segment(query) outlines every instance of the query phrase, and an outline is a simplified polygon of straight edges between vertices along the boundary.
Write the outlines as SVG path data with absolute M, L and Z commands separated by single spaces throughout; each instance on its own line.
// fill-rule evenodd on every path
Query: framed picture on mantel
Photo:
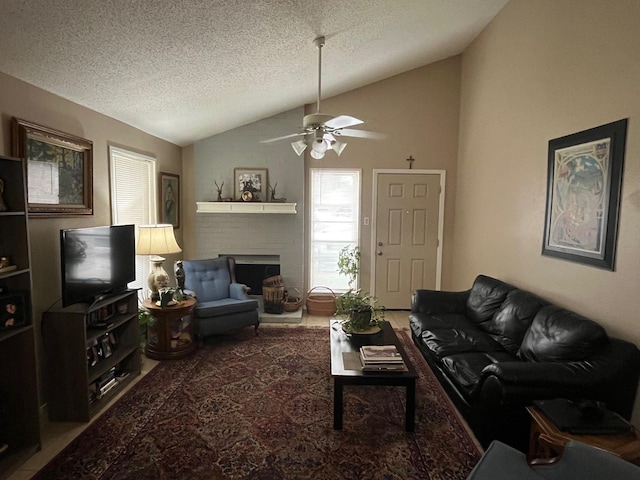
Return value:
M 252 201 L 267 201 L 268 175 L 268 170 L 259 168 L 234 168 L 234 190 L 235 200 L 251 202 Z
M 614 271 L 620 199 L 627 127 L 627 118 L 615 122 L 549 141 L 547 196 L 545 226 L 542 254 Z

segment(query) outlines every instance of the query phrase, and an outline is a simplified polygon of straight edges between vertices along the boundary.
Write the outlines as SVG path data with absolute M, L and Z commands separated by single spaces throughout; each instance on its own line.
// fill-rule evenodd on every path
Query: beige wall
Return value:
M 444 233 L 442 287 L 447 289 L 451 284 L 453 225 L 455 203 L 461 57 L 457 56 L 422 67 L 322 101 L 322 112 L 331 115 L 348 114 L 364 120 L 364 124 L 356 128 L 386 134 L 385 141 L 362 139 L 344 139 L 348 144 L 340 158 L 330 151 L 322 160 L 315 160 L 306 154 L 306 168 L 336 168 L 340 167 L 359 168 L 363 169 L 361 217 L 371 217 L 372 199 L 373 169 L 407 169 L 409 165 L 406 159 L 411 155 L 415 159 L 413 169 L 425 169 L 446 170 L 445 226 Z M 361 241 L 362 255 L 360 284 L 367 289 L 370 283 L 371 228 L 361 224 Z M 306 106 L 306 113 L 315 113 L 316 104 Z
M 59 229 L 111 224 L 109 178 L 108 145 L 118 146 L 140 152 L 157 158 L 157 170 L 181 175 L 181 148 L 110 118 L 51 94 L 8 76 L 0 73 L 0 115 L 1 121 L 0 154 L 11 155 L 11 118 L 16 117 L 93 141 L 94 201 L 94 215 L 76 218 L 31 219 L 29 224 L 32 264 L 33 300 L 33 315 L 39 352 L 41 352 L 39 327 L 41 314 L 61 298 L 59 255 Z M 182 229 L 178 229 L 175 234 L 180 244 L 182 240 Z M 41 387 L 41 396 L 45 393 Z
M 596 320 L 605 326 L 611 335 L 626 338 L 640 346 L 640 121 L 640 98 L 638 87 L 640 76 L 640 3 L 635 0 L 602 1 L 598 0 L 512 0 L 463 54 L 460 134 L 455 226 L 453 279 L 456 288 L 467 289 L 477 274 L 484 273 L 506 280 Z M 548 140 L 628 117 L 629 118 L 617 252 L 616 270 L 612 272 L 541 255 L 546 195 Z M 639 398 L 634 414 L 634 424 L 640 423 Z

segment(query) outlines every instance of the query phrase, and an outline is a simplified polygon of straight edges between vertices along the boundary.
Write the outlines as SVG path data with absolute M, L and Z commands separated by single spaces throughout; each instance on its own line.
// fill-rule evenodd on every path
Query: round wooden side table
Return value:
M 147 328 L 147 342 L 145 346 L 145 355 L 150 358 L 159 360 L 176 359 L 182 358 L 190 354 L 197 349 L 198 345 L 194 335 L 193 314 L 196 300 L 192 298 L 180 301 L 175 305 L 162 308 L 148 298 L 143 301 L 142 306 L 149 310 L 154 320 Z

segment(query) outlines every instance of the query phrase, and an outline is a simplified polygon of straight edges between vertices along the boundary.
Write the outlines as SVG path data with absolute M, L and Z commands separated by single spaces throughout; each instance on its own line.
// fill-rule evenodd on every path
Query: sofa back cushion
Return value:
M 572 361 L 583 360 L 592 352 L 608 341 L 608 337 L 604 329 L 597 323 L 578 314 L 556 306 L 550 305 L 544 307 L 538 312 L 524 338 L 519 353 L 520 358 L 530 361 Z
M 466 306 L 467 316 L 477 324 L 490 320 L 506 298 L 508 293 L 516 287 L 514 287 L 499 280 L 483 275 L 479 275 L 474 282 L 473 286 L 470 291 Z
M 508 292 L 507 296 L 494 315 L 488 320 L 477 325 L 490 334 L 493 339 L 499 343 L 509 352 L 515 354 L 521 346 L 524 337 L 534 318 L 543 306 L 548 305 L 548 302 L 537 296 L 524 290 L 515 289 Z

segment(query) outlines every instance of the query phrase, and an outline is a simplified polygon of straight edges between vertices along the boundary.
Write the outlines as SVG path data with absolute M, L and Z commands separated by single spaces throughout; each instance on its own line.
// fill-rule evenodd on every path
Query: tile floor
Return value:
M 50 422 L 45 420 L 42 425 L 41 432 L 42 448 L 21 467 L 9 477 L 9 480 L 26 480 L 31 478 L 63 449 L 69 443 L 85 429 L 91 422 L 86 423 L 64 422 Z M 328 326 L 329 317 L 309 316 L 305 313 L 299 323 L 276 323 L 272 321 L 262 323 L 260 328 L 285 327 L 286 328 Z M 408 317 L 409 311 L 388 311 L 385 319 L 389 321 L 395 329 L 409 328 Z M 135 385 L 142 377 L 153 369 L 160 362 L 143 357 L 142 374 L 115 398 L 111 403 L 117 401 L 127 390 Z M 98 416 L 91 420 L 96 421 L 95 420 Z

